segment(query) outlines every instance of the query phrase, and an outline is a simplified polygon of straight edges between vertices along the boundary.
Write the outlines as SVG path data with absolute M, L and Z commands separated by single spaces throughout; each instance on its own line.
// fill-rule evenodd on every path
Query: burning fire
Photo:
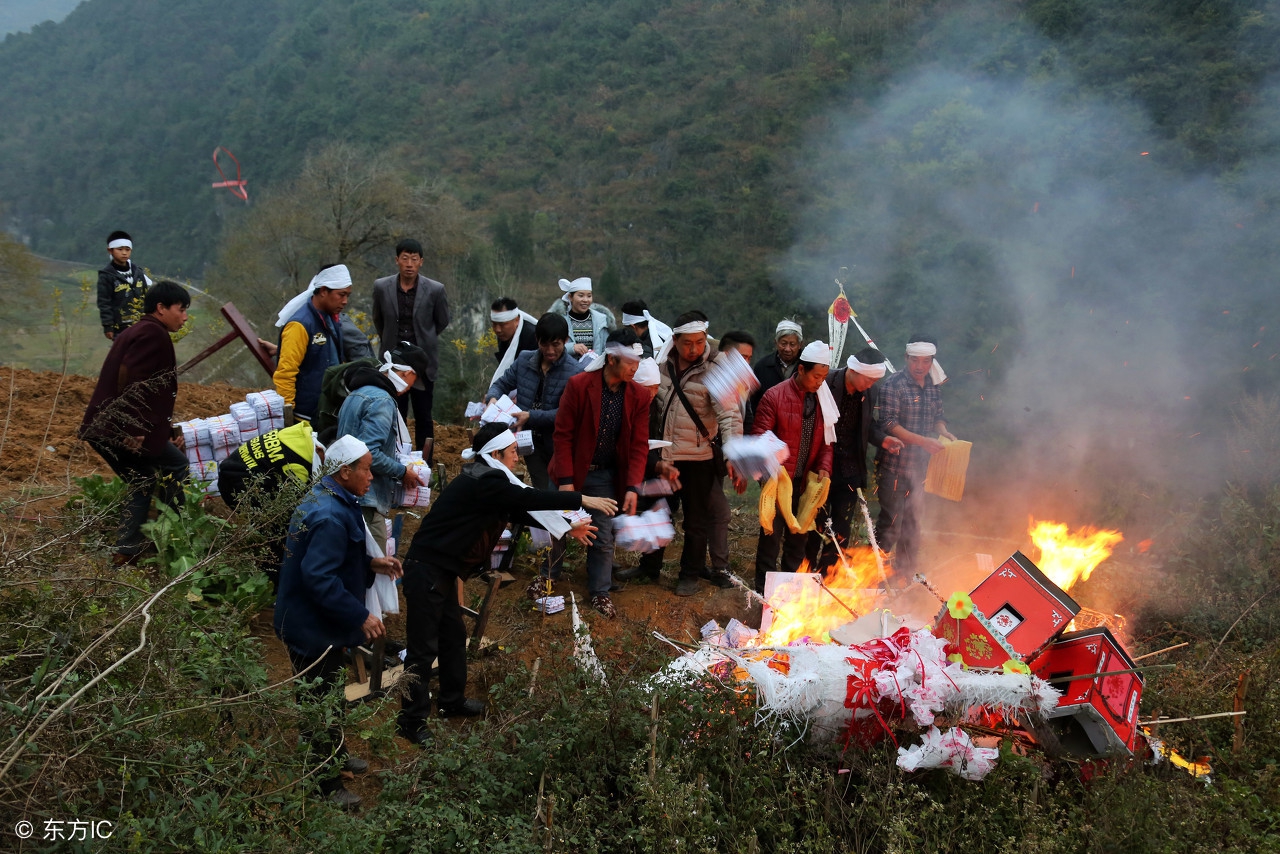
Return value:
M 774 590 L 770 600 L 772 618 L 769 627 L 757 640 L 758 645 L 785 645 L 805 637 L 818 640 L 828 631 L 856 619 L 872 607 L 881 593 L 879 586 L 883 579 L 874 550 L 869 545 L 842 550 L 840 557 L 825 575 L 812 572 L 806 561 L 793 578 Z M 891 574 L 887 566 L 884 573 Z
M 1076 582 L 1087 580 L 1095 568 L 1110 556 L 1115 546 L 1123 540 L 1123 535 L 1117 531 L 1087 526 L 1070 533 L 1066 524 L 1054 522 L 1033 520 L 1029 533 L 1033 543 L 1041 550 L 1036 564 L 1047 577 L 1065 591 L 1069 591 Z

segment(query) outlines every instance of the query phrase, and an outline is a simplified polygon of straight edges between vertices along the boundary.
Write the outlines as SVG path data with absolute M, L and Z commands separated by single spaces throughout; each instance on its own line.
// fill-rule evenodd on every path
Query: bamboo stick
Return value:
M 1169 718 L 1144 721 L 1138 723 L 1143 726 L 1160 725 L 1171 723 L 1193 721 L 1215 718 L 1233 716 L 1242 716 L 1248 713 L 1245 711 L 1233 711 L 1177 718 Z
M 1156 656 L 1188 646 L 1190 642 L 1184 642 L 1133 658 L 1133 661 L 1137 662 L 1148 658 Z
M 1076 675 L 1059 677 L 1047 680 L 1050 684 L 1070 682 L 1080 680 L 1090 680 L 1102 677 L 1138 673 L 1150 670 L 1175 668 L 1177 665 L 1169 664 L 1167 665 L 1150 665 L 1146 667 L 1133 668 L 1092 673 L 1093 674 Z

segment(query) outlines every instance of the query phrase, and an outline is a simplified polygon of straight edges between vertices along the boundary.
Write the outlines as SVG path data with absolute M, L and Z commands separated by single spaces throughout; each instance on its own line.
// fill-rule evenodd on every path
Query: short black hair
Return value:
M 567 340 L 569 336 L 569 326 L 563 315 L 552 313 L 545 313 L 537 322 L 535 326 L 535 337 L 539 344 L 545 344 L 560 340 Z
M 189 307 L 191 302 L 190 295 L 184 287 L 170 280 L 162 280 L 152 285 L 146 290 L 144 298 L 144 314 L 151 314 L 155 312 L 158 306 L 170 306 L 180 303 L 184 309 Z
M 754 349 L 756 345 L 756 341 L 753 335 L 748 332 L 740 330 L 733 330 L 723 334 L 720 339 L 719 346 L 719 350 L 724 350 L 726 345 L 743 345 L 748 346 Z
M 707 322 L 708 318 L 703 312 L 696 310 L 691 310 L 683 313 L 677 317 L 672 325 L 673 327 L 679 327 L 691 322 Z
M 479 454 L 481 450 L 488 442 L 508 429 L 506 425 L 500 422 L 488 422 L 481 426 L 475 435 L 471 446 L 474 453 Z
M 506 296 L 498 298 L 491 303 L 491 310 L 495 312 L 507 311 L 517 309 L 518 305 L 515 300 Z
M 338 438 L 338 429 L 336 425 L 333 425 L 320 432 L 316 438 L 318 442 L 326 447 Z
M 625 347 L 629 347 L 640 342 L 638 337 L 634 331 L 628 327 L 623 327 L 612 331 L 608 335 L 606 341 L 607 344 L 617 343 Z
M 420 242 L 414 239 L 407 238 L 399 241 L 395 247 L 395 256 L 397 257 L 401 254 L 405 253 L 416 254 L 420 256 L 426 255 Z
M 907 343 L 925 343 L 937 346 L 937 339 L 930 335 L 920 334 L 914 334 L 907 338 Z
M 806 373 L 811 370 L 819 366 L 830 367 L 824 363 L 810 362 L 800 359 L 797 363 L 799 369 L 804 369 Z
M 117 230 L 110 233 L 107 239 L 108 244 L 116 240 L 121 239 L 132 241 L 131 236 L 126 232 L 121 230 Z
M 626 301 L 621 307 L 621 313 L 639 316 L 643 315 L 648 308 L 647 302 L 641 299 Z
M 854 358 L 863 364 L 871 365 L 884 363 L 885 359 L 883 353 L 874 347 L 866 347 L 854 354 Z

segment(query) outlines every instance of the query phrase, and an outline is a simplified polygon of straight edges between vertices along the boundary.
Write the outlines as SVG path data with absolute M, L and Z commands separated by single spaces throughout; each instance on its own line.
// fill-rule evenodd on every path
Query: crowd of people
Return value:
M 783 522 L 761 516 L 752 584 L 762 593 L 768 572 L 829 565 L 849 542 L 860 491 L 871 485 L 868 449 L 873 447 L 880 510 L 874 533 L 901 578 L 914 572 L 919 546 L 925 469 L 949 434 L 943 409 L 935 340 L 914 335 L 905 348 L 905 370 L 891 374 L 884 354 L 868 346 L 836 366 L 828 343 L 805 340 L 802 325 L 789 318 L 776 323 L 771 350 L 756 361 L 756 341 L 748 331 L 728 330 L 713 339 L 709 316 L 693 308 L 664 324 L 640 298 L 622 304 L 621 320 L 594 300 L 591 278 L 560 279 L 561 298 L 537 318 L 506 296 L 493 302 L 489 317 L 499 346 L 485 404 L 505 397 L 516 405 L 508 421 L 480 424 L 460 472 L 435 496 L 402 561 L 389 550 L 386 532 L 399 495 L 424 486 L 433 451 L 433 390 L 438 368 L 437 342 L 452 319 L 444 285 L 422 275 L 423 246 L 407 239 L 395 246 L 396 273 L 372 282 L 372 317 L 379 349 L 343 315 L 354 285 L 345 265 L 327 265 L 279 313 L 275 389 L 291 407 L 297 423 L 245 442 L 219 469 L 219 486 L 229 505 L 265 500 L 287 481 L 308 489 L 288 524 L 267 533 L 277 593 L 274 621 L 297 673 L 320 679 L 309 691 L 329 690 L 341 680 L 343 650 L 385 636 L 381 615 L 365 606 L 368 588 L 401 579 L 406 609 L 406 673 L 411 676 L 398 720 L 400 735 L 419 746 L 429 739 L 431 663 L 439 662 L 435 710 L 444 716 L 483 714 L 485 704 L 466 697 L 466 647 L 457 583 L 489 569 L 491 554 L 509 524 L 541 530 L 551 542 L 527 591 L 534 598 L 552 595 L 561 581 L 568 537 L 583 543 L 590 605 L 607 619 L 618 615 L 611 595 L 623 582 L 660 579 L 664 550 L 655 548 L 628 570 L 615 567 L 614 517 L 653 507 L 656 494 L 682 513 L 683 540 L 674 594 L 689 597 L 704 584 L 731 587 L 728 487 L 744 494 L 749 481 L 724 451 L 743 436 L 771 435 L 787 449 L 775 479 L 796 486 L 776 493 Z M 80 433 L 129 486 L 113 559 L 117 565 L 136 562 L 145 550 L 141 531 L 154 493 L 177 510 L 187 469 L 182 436 L 171 424 L 177 386 L 171 334 L 183 326 L 191 297 L 173 281 L 151 282 L 131 259 L 131 238 L 117 231 L 107 239 L 111 263 L 100 272 L 98 299 L 104 333 L 112 342 Z M 338 768 L 358 773 L 365 763 L 346 754 L 338 731 L 305 733 L 315 751 L 335 758 L 321 791 L 345 807 L 359 802 L 337 777 Z M 711 387 L 716 367 L 740 358 L 756 381 L 730 401 Z M 814 495 L 828 496 L 821 507 L 804 507 Z M 532 436 L 522 457 L 516 434 Z M 427 466 L 409 459 L 416 449 Z

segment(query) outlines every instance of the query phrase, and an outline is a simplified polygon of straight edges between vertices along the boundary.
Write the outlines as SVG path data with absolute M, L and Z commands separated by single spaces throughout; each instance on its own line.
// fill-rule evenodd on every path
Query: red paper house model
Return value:
M 1139 730 L 1138 711 L 1143 685 L 1141 673 L 1102 674 L 1133 669 L 1135 664 L 1105 626 L 1088 630 L 1066 633 L 1031 664 L 1034 673 L 1065 693 L 1050 718 L 1064 751 L 1082 757 L 1106 754 L 1131 755 Z
M 961 620 L 951 617 L 945 606 L 939 614 L 934 632 L 957 646 L 966 664 L 972 667 L 999 668 L 1008 660 L 1030 661 L 1061 633 L 1080 610 L 1080 606 L 1037 568 L 1033 562 L 1020 552 L 1016 552 L 972 591 L 970 597 L 977 612 Z

